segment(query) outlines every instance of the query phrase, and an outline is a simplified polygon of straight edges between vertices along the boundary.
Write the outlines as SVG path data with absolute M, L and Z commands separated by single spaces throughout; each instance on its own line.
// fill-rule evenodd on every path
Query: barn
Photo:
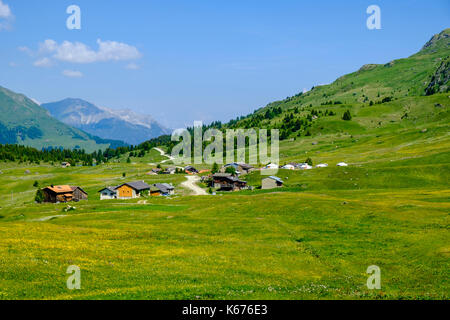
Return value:
M 262 180 L 262 189 L 266 190 L 267 189 L 272 189 L 282 187 L 284 183 L 280 178 L 273 176 L 271 176 Z
M 135 181 L 137 182 L 132 182 L 123 184 L 115 188 L 115 189 L 117 193 L 117 198 L 120 199 L 128 199 L 139 198 L 146 191 L 150 191 L 151 187 L 143 181 Z
M 117 198 L 117 194 L 116 187 L 107 187 L 99 191 L 100 195 L 100 200 L 108 200 L 115 199 Z
M 69 202 L 73 200 L 73 191 L 71 187 L 67 185 L 53 186 L 53 185 L 43 189 L 44 197 L 44 202 L 53 203 Z
M 71 187 L 73 194 L 73 201 L 78 202 L 78 201 L 87 200 L 88 198 L 88 194 L 81 188 L 77 186 L 71 186 Z

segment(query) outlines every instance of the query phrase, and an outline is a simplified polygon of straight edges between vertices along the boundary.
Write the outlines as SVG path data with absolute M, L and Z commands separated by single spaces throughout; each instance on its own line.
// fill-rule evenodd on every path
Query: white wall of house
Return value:
M 100 194 L 100 200 L 107 200 L 116 199 L 116 193 L 114 192 L 109 191 L 111 190 L 103 190 Z

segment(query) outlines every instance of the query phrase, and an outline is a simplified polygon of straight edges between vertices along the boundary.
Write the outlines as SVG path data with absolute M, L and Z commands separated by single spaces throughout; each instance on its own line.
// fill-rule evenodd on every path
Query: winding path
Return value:
M 199 187 L 196 183 L 200 181 L 200 178 L 197 176 L 191 175 L 193 176 L 186 176 L 187 180 L 180 185 L 192 191 L 194 196 L 207 195 L 209 194 L 203 189 Z
M 159 152 L 160 152 L 161 156 L 169 157 L 168 158 L 167 160 L 164 160 L 160 163 L 165 163 L 171 161 L 173 161 L 175 158 L 170 155 L 167 155 L 162 149 L 158 148 L 155 147 L 154 149 Z

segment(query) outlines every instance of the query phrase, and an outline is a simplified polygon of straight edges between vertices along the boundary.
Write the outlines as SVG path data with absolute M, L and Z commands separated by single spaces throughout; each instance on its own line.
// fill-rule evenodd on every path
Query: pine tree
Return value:
M 352 118 L 351 114 L 349 110 L 347 110 L 344 114 L 342 119 L 346 121 L 348 121 L 352 120 Z
M 38 189 L 36 193 L 35 199 L 36 203 L 43 203 L 44 201 L 44 193 L 42 189 Z

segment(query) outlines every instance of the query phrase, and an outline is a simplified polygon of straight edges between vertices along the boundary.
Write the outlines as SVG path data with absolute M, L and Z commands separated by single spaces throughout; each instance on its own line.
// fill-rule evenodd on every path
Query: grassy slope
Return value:
M 78 146 L 89 152 L 107 148 L 109 144 L 98 144 L 87 134 L 75 128 L 70 127 L 49 116 L 47 111 L 23 95 L 15 93 L 4 88 L 0 87 L 0 111 L 2 115 L 0 121 L 3 124 L 8 128 L 14 128 L 18 126 L 22 126 L 26 128 L 35 127 L 39 129 L 42 133 L 42 137 L 32 139 L 28 137 L 18 140 L 18 144 L 30 146 L 39 149 L 50 146 L 63 146 L 68 149 L 72 149 Z
M 127 298 L 228 299 L 378 298 L 399 299 L 449 299 L 449 244 L 450 179 L 449 94 L 439 94 L 427 97 L 416 95 L 423 90 L 442 52 L 432 46 L 411 59 L 397 61 L 389 66 L 366 67 L 364 71 L 343 77 L 334 84 L 316 89 L 302 97 L 276 103 L 286 111 L 298 106 L 306 108 L 301 117 L 310 111 L 305 107 L 312 103 L 315 109 L 332 109 L 339 114 L 334 117 L 322 117 L 314 122 L 311 136 L 281 141 L 281 162 L 302 161 L 309 157 L 316 163 L 327 162 L 331 167 L 306 171 L 280 171 L 278 175 L 286 180 L 286 188 L 278 190 L 245 192 L 203 197 L 152 198 L 147 205 L 138 205 L 137 200 L 100 202 L 96 193 L 102 186 L 122 182 L 121 173 L 127 171 L 127 180 L 144 180 L 149 183 L 171 182 L 178 186 L 184 180 L 183 176 L 146 176 L 150 164 L 164 159 L 153 150 L 143 158 L 133 158 L 131 166 L 126 164 L 126 156 L 120 162 L 98 167 L 61 169 L 48 166 L 28 167 L 0 163 L 0 207 L 0 299 L 40 298 L 121 299 Z M 31 185 L 35 179 L 43 184 L 66 183 L 81 185 L 90 193 L 90 201 L 76 204 L 77 210 L 65 217 L 39 222 L 42 217 L 61 215 L 64 205 L 35 205 L 32 201 L 35 190 Z M 82 291 L 73 292 L 66 289 L 66 268 L 74 263 L 82 268 Z M 367 267 L 376 264 L 382 269 L 382 291 L 370 291 L 366 289 Z M 372 106 L 363 101 L 361 90 L 373 101 L 392 94 L 393 102 Z M 261 175 L 254 173 L 246 178 L 252 186 L 260 186 Z M 351 122 L 344 122 L 339 117 L 350 108 L 354 117 Z M 320 106 L 323 101 L 342 100 L 346 105 Z M 348 161 L 350 168 L 336 168 L 335 163 Z M 400 119 L 407 112 L 408 118 Z

